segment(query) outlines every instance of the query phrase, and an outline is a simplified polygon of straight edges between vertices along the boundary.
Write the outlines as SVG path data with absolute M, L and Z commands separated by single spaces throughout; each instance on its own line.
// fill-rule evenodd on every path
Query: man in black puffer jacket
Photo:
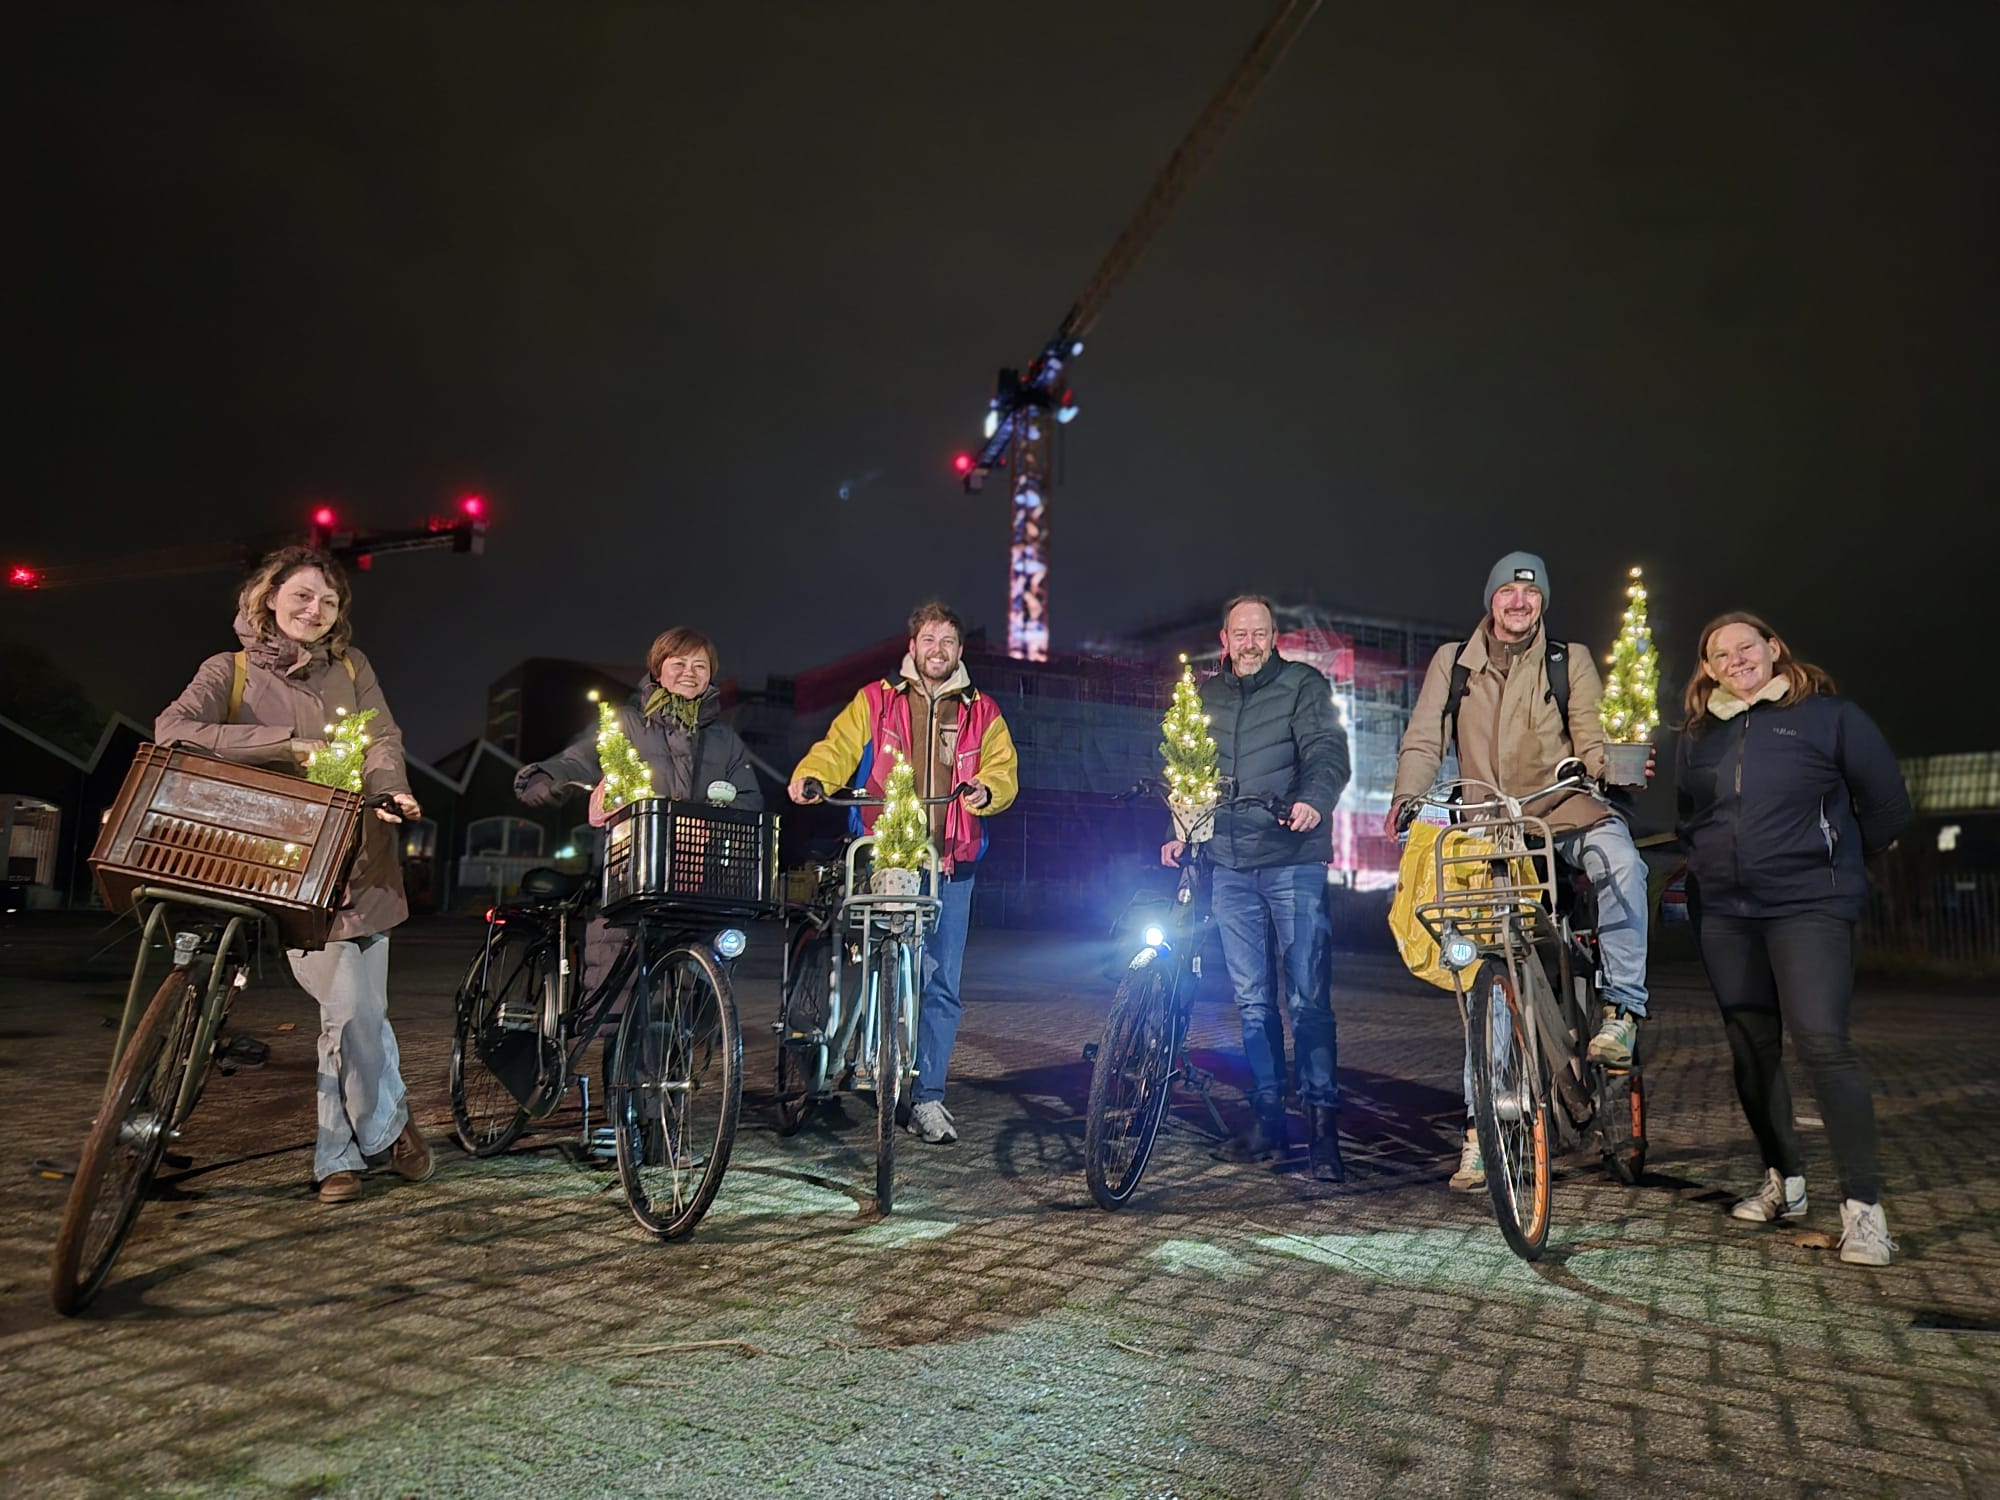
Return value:
M 1342 1166 L 1337 1137 L 1336 1032 L 1330 994 L 1330 925 L 1326 905 L 1326 867 L 1331 857 L 1330 817 L 1351 775 L 1347 735 L 1334 709 L 1329 681 L 1318 670 L 1277 656 L 1274 608 L 1263 596 L 1238 596 L 1225 606 L 1223 620 L 1224 669 L 1200 689 L 1227 790 L 1237 796 L 1270 795 L 1288 806 L 1282 822 L 1261 806 L 1222 808 L 1214 819 L 1212 907 L 1240 1017 L 1252 1086 L 1254 1121 L 1247 1137 L 1229 1143 L 1224 1158 L 1243 1162 L 1282 1157 L 1290 1148 L 1282 1098 L 1285 1075 L 1284 1031 L 1270 981 L 1279 974 L 1292 1020 L 1300 1099 L 1309 1112 L 1311 1169 L 1316 1180 L 1341 1181 Z M 1186 847 L 1176 840 L 1162 848 L 1163 863 L 1176 863 Z

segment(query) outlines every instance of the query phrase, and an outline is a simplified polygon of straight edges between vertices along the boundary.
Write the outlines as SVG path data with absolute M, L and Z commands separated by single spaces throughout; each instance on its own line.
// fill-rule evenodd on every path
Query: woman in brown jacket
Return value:
M 388 932 L 409 914 L 391 825 L 422 814 L 408 784 L 401 738 L 368 660 L 350 645 L 350 586 L 336 562 L 319 551 L 293 546 L 269 556 L 242 588 L 235 628 L 242 650 L 208 657 L 180 697 L 157 717 L 154 736 L 159 743 L 187 742 L 229 760 L 301 773 L 338 710 L 375 713 L 363 767 L 363 792 L 392 797 L 395 809 L 364 821 L 360 850 L 325 949 L 287 952 L 294 974 L 321 1009 L 314 1172 L 321 1202 L 342 1203 L 359 1199 L 369 1158 L 384 1158 L 404 1177 L 421 1182 L 433 1171 L 429 1150 L 408 1108 L 396 1040 L 387 1018 Z

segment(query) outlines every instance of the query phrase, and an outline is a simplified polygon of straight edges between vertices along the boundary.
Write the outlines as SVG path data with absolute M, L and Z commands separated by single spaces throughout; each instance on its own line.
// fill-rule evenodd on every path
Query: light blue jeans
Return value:
M 287 950 L 287 959 L 300 986 L 319 1003 L 321 1022 L 318 1040 L 317 1121 L 314 1150 L 314 1177 L 322 1181 L 336 1171 L 367 1171 L 367 1158 L 387 1151 L 400 1136 L 409 1118 L 397 1042 L 387 1016 L 388 934 L 376 934 L 357 939 L 330 942 L 320 951 Z

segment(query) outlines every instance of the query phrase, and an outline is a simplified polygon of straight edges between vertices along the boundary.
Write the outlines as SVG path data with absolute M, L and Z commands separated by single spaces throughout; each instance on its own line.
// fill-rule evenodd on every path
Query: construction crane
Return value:
M 201 542 L 75 564 L 43 567 L 17 561 L 6 566 L 6 583 L 14 589 L 37 590 L 253 568 L 264 554 L 299 537 L 290 535 L 238 541 Z M 359 529 L 343 519 L 331 505 L 316 505 L 303 540 L 357 571 L 369 571 L 375 556 L 398 552 L 447 549 L 460 553 L 483 554 L 487 529 L 487 505 L 482 495 L 461 496 L 453 514 L 428 518 L 421 527 L 392 530 Z
M 953 464 L 967 492 L 979 492 L 993 468 L 1012 469 L 1013 517 L 1009 564 L 1008 655 L 1019 660 L 1046 661 L 1049 647 L 1048 585 L 1049 557 L 1048 491 L 1052 480 L 1052 424 L 1066 425 L 1079 411 L 1066 374 L 1114 288 L 1126 278 L 1200 170 L 1319 8 L 1320 0 L 1284 0 L 1174 152 L 1048 342 L 1025 369 L 1001 368 L 986 420 L 984 445 L 975 452 L 959 454 Z

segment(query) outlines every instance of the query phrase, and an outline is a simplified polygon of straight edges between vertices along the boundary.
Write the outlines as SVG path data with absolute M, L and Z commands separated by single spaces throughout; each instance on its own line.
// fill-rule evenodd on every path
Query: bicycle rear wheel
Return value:
M 1481 965 L 1468 1001 L 1469 1034 L 1474 1050 L 1472 1070 L 1475 1126 L 1485 1164 L 1487 1185 L 1502 1233 L 1516 1253 L 1527 1260 L 1539 1259 L 1545 1246 L 1550 1219 L 1550 1158 L 1546 1084 L 1535 1058 L 1519 998 L 1503 963 L 1490 959 Z
M 1126 1203 L 1136 1189 L 1147 1164 L 1168 1105 L 1174 1064 L 1175 1028 L 1168 1010 L 1169 980 L 1157 962 L 1143 969 L 1128 970 L 1118 989 L 1096 1055 L 1088 1098 L 1085 1140 L 1085 1175 L 1092 1197 L 1101 1207 L 1111 1211 Z
M 642 969 L 635 981 L 617 1037 L 610 1111 L 615 1131 L 619 1172 L 634 1218 L 651 1233 L 667 1240 L 688 1234 L 708 1210 L 726 1170 L 738 1121 L 741 1098 L 741 1036 L 731 983 L 709 952 L 679 947 Z
M 887 1216 L 892 1210 L 894 1153 L 898 1109 L 902 1098 L 906 1063 L 904 1031 L 905 1020 L 915 999 L 912 989 L 911 951 L 899 936 L 884 939 L 878 947 L 877 982 L 880 997 L 879 1034 L 875 1063 L 875 1077 L 878 1117 L 875 1195 L 877 1215 Z
M 59 1314 L 75 1314 L 96 1295 L 131 1228 L 172 1133 L 174 1111 L 191 1058 L 204 993 L 189 969 L 177 968 L 163 981 L 135 1029 L 109 1081 L 81 1153 L 57 1237 L 51 1273 L 51 1301 Z
M 474 1157 L 492 1156 L 506 1149 L 522 1134 L 530 1114 L 523 1100 L 538 1101 L 546 1093 L 546 1060 L 540 1028 L 542 1003 L 552 951 L 533 937 L 504 930 L 494 933 L 468 970 L 456 996 L 454 1037 L 449 1059 L 449 1087 L 455 1133 L 462 1147 Z
M 778 1032 L 776 1083 L 779 1135 L 791 1135 L 802 1127 L 814 1107 L 814 1092 L 824 1085 L 825 1029 L 829 1015 L 828 996 L 833 937 L 828 933 L 801 932 L 792 952 L 789 986 L 782 1003 Z

